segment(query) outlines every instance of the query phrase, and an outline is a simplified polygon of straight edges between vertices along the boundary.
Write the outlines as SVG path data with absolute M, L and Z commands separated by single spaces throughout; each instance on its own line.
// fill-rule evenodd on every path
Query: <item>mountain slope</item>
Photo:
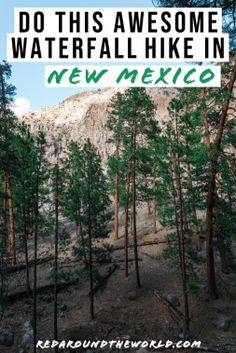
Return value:
M 54 107 L 42 109 L 38 111 L 30 113 L 20 117 L 20 120 L 25 122 L 30 128 L 31 132 L 36 132 L 40 129 L 45 132 L 49 145 L 51 145 L 49 152 L 53 159 L 53 151 L 52 146 L 53 138 L 61 135 L 63 148 L 72 140 L 81 142 L 89 138 L 93 144 L 97 147 L 101 155 L 103 161 L 105 164 L 108 154 L 112 147 L 107 142 L 109 134 L 105 126 L 108 118 L 107 108 L 112 98 L 118 91 L 123 92 L 125 89 L 109 88 L 100 91 L 91 91 L 74 95 Z M 167 107 L 170 100 L 176 93 L 176 90 L 172 89 L 155 88 L 147 90 L 154 102 L 155 106 L 155 116 L 157 120 L 165 120 L 168 115 Z

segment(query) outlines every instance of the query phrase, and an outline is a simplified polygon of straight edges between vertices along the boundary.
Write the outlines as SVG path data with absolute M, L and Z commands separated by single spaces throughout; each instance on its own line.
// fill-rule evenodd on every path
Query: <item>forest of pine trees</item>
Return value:
M 71 283 L 89 283 L 88 312 L 91 320 L 95 320 L 98 305 L 95 295 L 97 288 L 104 285 L 99 265 L 112 262 L 112 248 L 103 241 L 114 236 L 113 244 L 122 239 L 122 246 L 124 266 L 124 279 L 134 276 L 137 289 L 142 287 L 142 263 L 139 259 L 138 207 L 145 207 L 152 220 L 152 233 L 158 243 L 157 221 L 166 229 L 166 246 L 162 255 L 180 276 L 183 310 L 182 330 L 186 336 L 191 330 L 191 307 L 189 295 L 198 289 L 198 279 L 194 269 L 195 264 L 202 262 L 210 301 L 221 296 L 217 281 L 218 272 L 227 274 L 236 272 L 234 247 L 236 230 L 236 157 L 235 153 L 236 129 L 235 115 L 229 113 L 229 107 L 235 99 L 233 95 L 236 75 L 235 55 L 231 55 L 231 62 L 222 66 L 223 78 L 221 88 L 202 88 L 180 89 L 168 106 L 169 119 L 162 120 L 157 107 L 145 88 L 130 88 L 114 95 L 107 109 L 107 123 L 105 128 L 109 131 L 110 155 L 105 166 L 98 151 L 89 139 L 82 142 L 75 141 L 68 144 L 67 149 L 62 151 L 60 135 L 53 141 L 54 161 L 48 159 L 47 151 L 49 147 L 47 137 L 40 129 L 37 134 L 31 134 L 29 126 L 18 121 L 11 110 L 16 88 L 10 84 L 11 66 L 4 61 L 0 66 L 0 203 L 1 211 L 0 234 L 0 317 L 2 322 L 9 303 L 9 273 L 20 264 L 24 266 L 24 277 L 25 297 L 33 299 L 31 315 L 34 341 L 34 353 L 39 335 L 38 328 L 38 253 L 40 240 L 48 236 L 53 237 L 53 266 L 49 277 L 53 294 L 53 314 L 52 322 L 55 340 L 59 337 L 60 329 L 58 322 L 58 288 Z M 60 265 L 60 256 L 70 245 L 70 234 L 60 233 L 60 225 L 64 220 L 74 224 L 76 232 L 73 248 L 74 255 L 80 263 L 79 271 L 62 272 Z M 134 272 L 130 270 L 132 255 L 134 259 Z M 202 258 L 202 248 L 205 244 L 204 260 Z M 216 254 L 220 260 L 220 264 L 216 264 Z

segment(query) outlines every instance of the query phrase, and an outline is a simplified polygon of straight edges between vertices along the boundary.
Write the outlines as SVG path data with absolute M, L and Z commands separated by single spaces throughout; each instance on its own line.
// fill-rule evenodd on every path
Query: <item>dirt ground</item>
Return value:
M 154 290 L 163 296 L 170 294 L 177 295 L 181 304 L 178 310 L 184 312 L 181 282 L 177 268 L 171 268 L 169 263 L 161 257 L 165 244 L 138 247 L 141 283 L 142 287 L 138 289 L 136 283 L 134 261 L 129 261 L 129 278 L 124 277 L 124 249 L 118 250 L 112 252 L 112 263 L 117 265 L 116 269 L 107 280 L 105 289 L 97 291 L 95 297 L 95 320 L 90 320 L 89 303 L 89 288 L 88 283 L 83 283 L 71 285 L 59 292 L 58 324 L 59 328 L 59 340 L 103 340 L 121 339 L 138 340 L 168 340 L 176 341 L 180 340 L 182 329 L 182 323 L 174 319 L 165 303 L 154 295 Z M 208 347 L 208 351 L 223 353 L 236 351 L 236 291 L 235 274 L 226 275 L 220 274 L 217 279 L 220 293 L 220 299 L 213 301 L 209 300 L 206 287 L 206 275 L 202 268 L 206 266 L 199 265 L 196 269 L 201 280 L 197 294 L 190 294 L 191 331 L 189 338 L 190 342 L 195 339 L 202 341 L 202 347 Z M 14 331 L 14 346 L 8 348 L 0 346 L 0 353 L 19 353 L 24 330 L 23 326 L 26 321 L 32 319 L 32 298 L 23 298 L 14 301 L 7 306 L 0 328 L 9 327 Z M 53 339 L 53 301 L 50 292 L 38 295 L 38 339 Z M 165 241 L 166 231 L 158 224 L 158 234 L 152 234 L 152 219 L 144 209 L 139 209 L 138 241 Z M 19 271 L 10 277 L 10 293 L 18 292 L 24 288 L 25 278 L 25 271 Z M 53 265 L 52 261 L 38 266 L 39 278 L 39 286 L 49 283 L 48 274 Z M 52 239 L 40 240 L 40 257 L 51 255 L 53 248 Z M 217 320 L 222 317 L 229 317 L 235 320 L 227 330 L 218 329 Z M 61 256 L 61 262 L 69 268 L 71 260 L 75 260 L 70 250 Z M 123 237 L 114 243 L 112 232 L 108 242 L 116 247 L 122 247 L 124 241 Z M 74 236 L 73 226 L 62 222 L 71 235 L 73 242 Z M 103 349 L 102 352 L 132 352 L 132 350 L 112 350 Z M 38 349 L 38 352 L 54 352 L 50 349 Z M 134 259 L 133 249 L 131 248 L 129 253 L 130 259 Z M 105 266 L 102 270 L 105 274 L 111 264 Z M 186 353 L 204 351 L 187 349 Z M 72 262 L 71 267 L 76 268 L 76 262 Z M 171 349 L 173 353 L 183 350 Z M 158 352 L 168 352 L 168 350 L 158 350 Z M 135 350 L 140 353 L 146 350 Z M 122 234 L 122 226 L 119 233 Z M 218 267 L 218 256 L 216 260 Z

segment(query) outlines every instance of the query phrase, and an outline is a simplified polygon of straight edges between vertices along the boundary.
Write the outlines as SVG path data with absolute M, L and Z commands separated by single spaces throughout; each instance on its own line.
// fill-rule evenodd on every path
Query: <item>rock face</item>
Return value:
M 119 88 L 106 88 L 108 89 L 97 91 L 91 91 L 75 95 L 70 97 L 56 106 L 39 110 L 20 117 L 21 121 L 24 121 L 30 128 L 31 132 L 36 132 L 40 129 L 45 132 L 49 146 L 49 151 L 50 159 L 53 163 L 53 138 L 59 136 L 62 138 L 62 147 L 67 147 L 70 141 L 77 141 L 82 142 L 89 138 L 93 144 L 97 147 L 101 155 L 104 165 L 107 161 L 108 153 L 112 149 L 111 145 L 107 143 L 109 136 L 109 132 L 105 127 L 108 117 L 107 109 L 113 96 L 118 92 L 124 92 L 124 89 Z M 170 100 L 177 92 L 173 89 L 154 88 L 147 90 L 154 102 L 155 106 L 155 117 L 160 121 L 161 119 L 165 120 L 168 115 L 167 107 Z
M 54 154 L 53 139 L 59 136 L 62 142 L 62 150 L 66 149 L 70 141 L 78 141 L 82 143 L 89 138 L 93 144 L 97 147 L 100 153 L 102 160 L 105 166 L 109 154 L 112 152 L 113 147 L 107 143 L 111 133 L 106 129 L 106 123 L 108 118 L 108 114 L 107 110 L 112 98 L 118 92 L 124 92 L 125 88 L 108 88 L 103 90 L 85 92 L 70 97 L 56 106 L 39 110 L 20 117 L 20 120 L 29 125 L 31 132 L 35 133 L 40 129 L 45 132 L 47 140 L 49 146 L 48 153 L 49 160 L 53 163 L 55 160 Z M 151 97 L 155 106 L 155 118 L 159 121 L 160 125 L 164 121 L 168 119 L 168 105 L 171 99 L 177 96 L 177 90 L 173 88 L 150 88 L 146 91 Z M 236 117 L 235 101 L 231 100 L 228 112 L 228 121 Z M 236 97 L 236 87 L 234 87 L 233 97 Z

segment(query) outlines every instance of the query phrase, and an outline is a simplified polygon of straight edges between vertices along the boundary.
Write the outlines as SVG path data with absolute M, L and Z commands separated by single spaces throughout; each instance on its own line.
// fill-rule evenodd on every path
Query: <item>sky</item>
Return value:
M 24 113 L 28 111 L 34 111 L 38 109 L 55 105 L 62 101 L 71 95 L 75 94 L 84 89 L 72 88 L 44 88 L 44 69 L 45 63 L 31 63 L 12 63 L 12 83 L 16 86 L 17 92 L 15 99 L 15 113 L 18 114 Z M 0 30 L 0 62 L 6 59 L 6 34 L 14 32 L 14 8 L 17 7 L 85 7 L 99 7 L 152 7 L 152 0 L 115 0 L 111 1 L 103 0 L 79 0 L 0 0 L 0 11 L 1 15 Z

